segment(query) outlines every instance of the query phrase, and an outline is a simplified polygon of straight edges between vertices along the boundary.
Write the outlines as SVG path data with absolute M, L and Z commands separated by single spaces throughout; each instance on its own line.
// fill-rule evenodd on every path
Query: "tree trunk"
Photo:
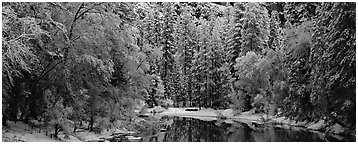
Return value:
M 6 115 L 3 113 L 2 120 L 2 124 L 3 126 L 7 126 L 7 122 L 6 124 L 7 119 Z
M 25 98 L 25 102 L 24 102 L 22 111 L 21 115 L 21 119 L 22 119 L 24 123 L 28 124 L 29 119 L 30 109 L 28 108 L 29 104 L 29 98 L 27 98 L 29 97 Z
M 23 122 L 27 124 L 29 123 L 29 114 L 26 114 L 24 119 Z
M 56 124 L 55 127 L 54 137 L 57 138 L 58 138 L 58 133 L 60 128 L 59 124 Z
M 77 128 L 77 126 L 76 121 L 74 124 L 74 128 L 73 133 L 75 133 Z
M 89 127 L 89 131 L 93 131 L 94 115 L 92 114 L 91 114 Z

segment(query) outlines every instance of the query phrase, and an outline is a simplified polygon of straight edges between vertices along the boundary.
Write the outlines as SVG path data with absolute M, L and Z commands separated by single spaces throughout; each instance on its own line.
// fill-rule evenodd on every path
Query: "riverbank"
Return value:
M 153 118 L 148 118 L 144 120 L 140 118 L 137 118 L 130 122 L 126 121 L 117 121 L 117 126 L 110 129 L 103 129 L 100 133 L 92 132 L 83 128 L 77 129 L 75 133 L 68 133 L 66 134 L 62 131 L 58 133 L 58 137 L 56 138 L 51 135 L 54 129 L 45 128 L 40 126 L 36 126 L 32 123 L 36 121 L 29 122 L 32 124 L 26 124 L 21 121 L 7 121 L 7 126 L 3 126 L 2 131 L 2 141 L 5 142 L 102 142 L 117 141 L 124 142 L 139 141 L 142 137 L 138 137 L 139 131 L 143 129 L 148 129 L 151 127 L 155 127 L 159 123 L 157 119 Z
M 338 139 L 341 137 L 339 135 L 346 133 L 346 129 L 337 124 L 330 126 L 326 125 L 323 120 L 316 122 L 299 122 L 282 117 L 269 116 L 257 113 L 245 112 L 238 114 L 234 114 L 233 110 L 229 109 L 221 110 L 216 110 L 209 108 L 196 111 L 186 111 L 187 108 L 169 108 L 160 113 L 152 114 L 151 113 L 145 114 L 148 116 L 142 118 L 138 117 L 129 122 L 130 121 L 117 121 L 116 126 L 111 129 L 103 129 L 101 133 L 90 132 L 80 127 L 75 133 L 65 134 L 61 131 L 58 135 L 58 138 L 51 137 L 50 134 L 54 130 L 29 125 L 19 121 L 15 123 L 14 121 L 7 121 L 7 127 L 3 126 L 2 132 L 3 142 L 15 141 L 24 142 L 86 142 L 125 141 L 139 141 L 147 135 L 145 132 L 151 132 L 150 129 L 157 131 L 163 129 L 163 125 L 171 125 L 172 121 L 168 121 L 165 124 L 165 120 L 161 120 L 163 116 L 171 116 L 188 117 L 202 120 L 203 121 L 215 121 L 229 123 L 242 122 L 255 129 L 255 124 L 263 125 L 267 124 L 286 129 L 303 129 L 322 134 L 331 133 Z M 149 109 L 149 112 L 154 110 Z M 197 109 L 195 108 L 189 108 L 192 109 Z
M 355 136 L 355 132 L 349 132 L 347 128 L 345 128 L 337 123 L 333 125 L 327 125 L 324 120 L 314 122 L 302 121 L 298 121 L 292 120 L 286 117 L 268 116 L 266 114 L 254 113 L 250 111 L 245 112 L 237 114 L 236 115 L 232 109 L 216 110 L 211 108 L 198 110 L 199 111 L 186 111 L 186 109 L 198 109 L 196 108 L 169 108 L 159 114 L 161 115 L 174 116 L 189 117 L 196 118 L 203 120 L 207 120 L 209 121 L 219 119 L 225 119 L 237 121 L 252 124 L 250 123 L 264 124 L 268 124 L 279 125 L 283 128 L 287 128 L 291 129 L 293 127 L 298 128 L 302 128 L 307 130 L 321 132 L 326 133 L 330 133 L 338 135 L 345 135 L 349 134 Z

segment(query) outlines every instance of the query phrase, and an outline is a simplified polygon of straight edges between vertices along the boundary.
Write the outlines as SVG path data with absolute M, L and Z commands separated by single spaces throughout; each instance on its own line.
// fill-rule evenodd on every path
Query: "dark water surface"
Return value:
M 293 128 L 295 129 L 284 129 L 276 126 L 248 124 L 234 121 L 233 123 L 226 123 L 222 120 L 209 121 L 205 121 L 193 118 L 175 117 L 163 117 L 162 120 L 163 120 L 162 131 L 158 130 L 157 131 L 145 132 L 146 133 L 143 137 L 142 141 L 153 142 L 315 142 L 338 141 L 355 141 L 355 137 L 344 137 L 336 135 L 331 135 L 318 132 L 313 132 L 301 129 Z

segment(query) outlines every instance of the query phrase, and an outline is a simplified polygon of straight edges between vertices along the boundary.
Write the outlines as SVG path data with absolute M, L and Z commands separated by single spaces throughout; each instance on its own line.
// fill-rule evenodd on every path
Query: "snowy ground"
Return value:
M 50 138 L 50 137 L 45 135 L 45 133 L 41 132 L 39 134 L 38 130 L 32 128 L 28 125 L 23 123 L 24 122 L 19 122 L 7 121 L 8 127 L 4 127 L 4 125 L 2 131 L 2 136 L 3 140 L 1 141 L 11 141 L 15 140 L 16 141 L 35 142 L 60 142 L 60 140 Z
M 34 142 L 71 142 L 92 141 L 97 141 L 101 139 L 102 138 L 111 138 L 110 134 L 117 133 L 128 133 L 132 131 L 128 131 L 125 129 L 120 129 L 122 130 L 117 129 L 109 131 L 103 131 L 102 133 L 98 134 L 84 130 L 80 132 L 76 132 L 76 133 L 72 135 L 68 135 L 68 138 L 65 138 L 65 136 L 61 131 L 58 135 L 58 139 L 54 138 L 50 138 L 50 136 L 45 134 L 44 130 L 39 131 L 39 128 L 33 128 L 26 124 L 22 122 L 7 121 L 8 126 L 6 127 L 3 126 L 2 133 L 2 142 L 9 141 Z
M 215 117 L 217 116 L 216 112 L 217 111 L 211 108 L 207 109 L 202 109 L 199 111 L 186 111 L 184 110 L 188 108 L 167 108 L 169 109 L 163 112 L 159 114 L 162 114 L 160 115 L 177 116 L 189 116 L 206 117 Z
M 244 112 L 240 114 L 234 116 L 233 112 L 231 109 L 221 110 L 215 110 L 211 108 L 206 109 L 202 109 L 198 111 L 186 111 L 184 110 L 188 108 L 167 108 L 169 109 L 161 113 L 158 114 L 163 115 L 173 116 L 190 117 L 211 120 L 216 120 L 218 116 L 219 117 L 223 117 L 227 119 L 230 119 L 245 122 L 249 121 L 250 122 L 255 122 L 260 123 L 264 120 L 262 118 L 267 119 L 267 115 L 257 114 L 252 114 L 249 112 Z M 280 123 L 294 124 L 294 121 L 291 121 L 287 120 L 283 117 L 278 118 L 270 117 L 268 118 L 275 120 L 276 120 Z
M 188 117 L 197 118 L 203 120 L 215 120 L 219 117 L 224 117 L 228 119 L 231 119 L 243 122 L 252 122 L 252 121 L 256 122 L 260 122 L 261 120 L 261 114 L 249 114 L 248 112 L 242 113 L 238 115 L 234 116 L 233 112 L 229 109 L 225 110 L 215 110 L 211 108 L 206 109 L 202 109 L 198 111 L 186 111 L 184 110 L 188 108 L 167 108 L 169 109 L 159 114 L 162 115 L 175 116 Z

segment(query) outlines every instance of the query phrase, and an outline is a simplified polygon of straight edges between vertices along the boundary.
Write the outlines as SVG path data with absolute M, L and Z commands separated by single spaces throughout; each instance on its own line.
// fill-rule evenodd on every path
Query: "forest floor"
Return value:
M 20 121 L 15 122 L 13 121 L 7 121 L 7 126 L 3 126 L 2 131 L 2 141 L 5 142 L 78 142 L 85 141 L 83 142 L 97 141 L 102 139 L 104 141 L 103 137 L 104 138 L 111 138 L 113 133 L 130 133 L 133 131 L 129 131 L 124 128 L 120 129 L 115 129 L 108 131 L 104 131 L 100 133 L 89 132 L 88 130 L 79 129 L 75 134 L 69 134 L 66 138 L 64 132 L 59 132 L 58 137 L 59 138 L 51 138 L 49 134 L 47 135 L 46 136 L 46 131 L 50 131 L 43 128 L 33 127 Z
M 81 141 L 76 138 L 77 137 L 71 136 L 69 136 L 69 138 L 65 140 L 50 138 L 50 136 L 46 136 L 45 131 L 40 131 L 39 133 L 39 130 L 28 125 L 20 121 L 16 122 L 12 121 L 7 121 L 7 125 L 9 125 L 5 127 L 4 125 L 2 128 L 2 141 L 5 142 L 13 141 L 18 142 L 54 142 L 69 141 L 76 142 Z M 64 135 L 59 134 L 59 138 Z

